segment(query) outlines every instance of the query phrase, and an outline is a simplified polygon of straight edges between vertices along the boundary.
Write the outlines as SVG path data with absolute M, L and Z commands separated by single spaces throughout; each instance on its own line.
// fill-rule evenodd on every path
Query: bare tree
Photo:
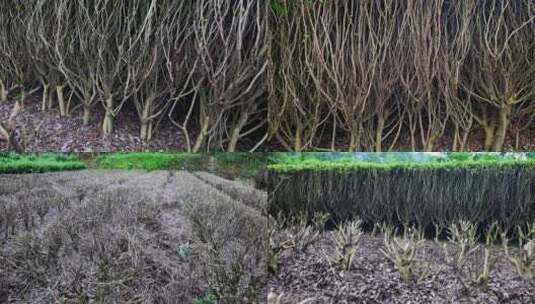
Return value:
M 186 141 L 186 147 L 188 151 L 192 152 L 190 125 L 196 104 L 196 100 L 199 84 L 194 78 L 200 58 L 195 50 L 194 43 L 193 20 L 195 11 L 193 2 L 183 1 L 175 3 L 175 9 L 170 9 L 164 19 L 161 32 L 162 55 L 165 57 L 165 70 L 168 75 L 165 79 L 168 79 L 167 85 L 170 96 L 171 107 L 168 113 L 168 117 L 173 124 L 179 128 Z
M 369 26 L 369 30 L 376 39 L 378 56 L 378 60 L 370 98 L 372 99 L 372 106 L 375 117 L 375 126 L 369 125 L 368 128 L 375 131 L 373 133 L 374 150 L 380 153 L 383 149 L 383 142 L 391 138 L 390 151 L 396 143 L 403 127 L 403 113 L 400 108 L 402 104 L 399 96 L 400 86 L 399 76 L 395 69 L 396 63 L 402 55 L 400 45 L 403 41 L 401 40 L 400 29 L 403 23 L 400 12 L 404 9 L 400 1 L 375 1 L 372 6 L 369 12 L 370 16 L 368 22 L 373 23 Z
M 20 90 L 18 102 L 22 105 L 29 91 L 26 86 L 30 84 L 33 78 L 33 71 L 31 61 L 26 50 L 25 35 L 24 31 L 27 20 L 32 7 L 31 3 L 9 0 L 4 3 L 5 11 L 0 17 L 0 22 L 2 33 L 0 40 L 1 64 L 2 71 L 0 75 L 2 86 L 2 100 L 7 99 L 7 94 L 16 89 Z
M 102 0 L 89 1 L 92 6 L 88 10 L 91 20 L 90 26 L 86 30 L 90 32 L 93 50 L 98 55 L 95 59 L 95 72 L 92 76 L 103 107 L 105 111 L 105 115 L 102 124 L 102 130 L 104 134 L 110 134 L 113 130 L 113 123 L 114 119 L 133 92 L 129 91 L 131 84 L 131 78 L 130 71 L 126 68 L 125 59 L 128 49 L 128 43 L 130 39 L 135 39 L 134 24 L 137 21 L 133 12 L 139 4 L 135 1 L 130 5 L 125 2 L 120 1 Z
M 265 81 L 267 46 L 265 42 L 267 26 L 267 5 L 265 1 L 255 1 L 235 0 L 231 1 L 215 0 L 198 0 L 196 4 L 196 17 L 193 23 L 195 34 L 195 44 L 199 58 L 199 63 L 197 75 L 200 131 L 197 137 L 193 150 L 197 151 L 206 143 L 210 146 L 210 142 L 215 139 L 222 149 L 225 141 L 229 137 L 228 151 L 234 151 L 239 140 L 243 135 L 241 131 L 252 122 L 255 122 L 245 134 L 252 132 L 266 123 L 265 119 L 257 120 L 265 111 L 257 101 L 266 93 Z
M 315 27 L 310 23 L 309 14 L 314 14 L 320 9 L 322 4 L 300 1 L 283 1 L 287 11 L 277 16 L 273 16 L 273 23 L 277 24 L 277 28 L 271 27 L 273 32 L 272 43 L 273 44 L 271 70 L 269 79 L 270 93 L 269 115 L 270 127 L 270 133 L 285 149 L 299 151 L 305 150 L 315 146 L 321 127 L 331 118 L 332 110 L 323 99 L 326 93 L 313 89 L 317 84 L 322 82 L 327 75 L 321 75 L 309 72 L 310 66 L 314 67 L 309 61 L 312 57 L 313 47 L 310 35 Z
M 152 138 L 154 127 L 154 121 L 162 115 L 168 108 L 170 104 L 166 96 L 168 94 L 166 82 L 163 78 L 166 74 L 163 69 L 163 58 L 161 50 L 162 47 L 160 37 L 162 29 L 162 23 L 165 22 L 164 15 L 170 9 L 174 9 L 173 5 L 168 5 L 168 3 L 159 4 L 156 0 L 148 1 L 141 5 L 136 13 L 142 22 L 139 24 L 140 28 L 134 32 L 138 35 L 128 42 L 127 53 L 125 57 L 127 64 L 128 74 L 130 75 L 132 84 L 131 88 L 133 101 L 141 122 L 140 131 L 140 138 L 147 141 Z
M 475 106 L 478 110 L 473 112 L 474 119 L 484 128 L 486 137 L 484 150 L 502 151 L 506 134 L 511 122 L 511 117 L 515 112 L 515 108 L 530 102 L 535 91 L 532 81 L 534 72 L 533 67 L 533 47 L 532 38 L 527 35 L 529 28 L 534 26 L 535 16 L 526 14 L 527 8 L 524 1 L 500 0 L 492 0 L 490 1 L 479 1 L 478 6 L 479 15 L 477 15 L 475 41 L 472 51 L 469 73 L 473 79 L 473 87 L 465 86 L 470 94 L 475 97 L 477 101 Z
M 445 111 L 443 101 L 441 97 L 437 79 L 439 74 L 438 60 L 443 40 L 444 30 L 441 23 L 444 0 L 436 0 L 434 1 L 408 1 L 405 11 L 406 25 L 403 29 L 406 31 L 404 36 L 409 63 L 401 74 L 401 81 L 405 88 L 407 96 L 406 105 L 411 133 L 411 140 L 413 151 L 416 147 L 415 129 L 419 134 L 423 149 L 427 151 L 432 151 L 435 140 L 443 134 L 449 114 Z
M 470 74 L 466 74 L 465 66 L 469 60 L 470 50 L 472 46 L 472 39 L 474 32 L 474 23 L 477 13 L 477 0 L 468 0 L 470 1 L 447 2 L 445 5 L 446 14 L 443 18 L 444 38 L 442 52 L 440 52 L 440 61 L 439 65 L 440 69 L 438 79 L 446 109 L 449 114 L 450 120 L 454 127 L 452 150 L 463 150 L 473 125 L 473 117 L 471 114 L 472 110 L 470 100 L 470 95 L 463 90 L 463 85 L 470 86 Z
M 48 1 L 40 0 L 35 0 L 30 14 L 27 19 L 25 37 L 26 49 L 32 61 L 32 66 L 35 70 L 43 89 L 42 100 L 42 110 L 51 109 L 53 103 L 51 98 L 55 94 L 59 108 L 60 116 L 66 116 L 69 112 L 69 103 L 65 100 L 64 93 L 66 86 L 66 81 L 63 75 L 58 68 L 59 64 L 55 51 L 58 45 L 64 46 L 74 41 L 69 37 L 72 32 L 67 30 L 64 24 L 64 18 L 69 16 L 62 12 L 65 1 L 58 1 L 51 5 Z
M 370 109 L 369 99 L 372 91 L 372 87 L 380 57 L 378 39 L 371 31 L 372 23 L 372 11 L 373 1 L 347 1 L 342 4 L 333 2 L 322 4 L 318 14 L 309 14 L 310 23 L 313 27 L 309 32 L 312 42 L 312 55 L 307 61 L 308 69 L 315 82 L 314 90 L 318 91 L 335 112 L 335 116 L 340 127 L 349 134 L 349 151 L 361 150 L 365 123 L 373 117 L 373 113 Z M 316 75 L 326 75 L 322 81 Z
M 98 60 L 98 52 L 94 46 L 95 38 L 88 29 L 92 26 L 91 13 L 91 1 L 79 1 L 75 3 L 67 0 L 56 1 L 56 6 L 58 22 L 57 29 L 57 37 L 67 36 L 71 39 L 56 39 L 54 43 L 54 54 L 57 64 L 57 69 L 62 73 L 63 77 L 83 107 L 83 122 L 85 126 L 90 123 L 92 111 L 96 102 L 97 92 L 95 80 L 97 71 L 96 61 Z

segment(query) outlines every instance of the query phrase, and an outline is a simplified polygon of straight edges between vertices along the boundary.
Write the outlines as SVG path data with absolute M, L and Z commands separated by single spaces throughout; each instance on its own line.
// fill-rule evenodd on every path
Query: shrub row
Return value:
M 355 217 L 361 218 L 369 225 L 384 222 L 390 224 L 413 223 L 425 229 L 432 229 L 434 224 L 444 225 L 460 220 L 467 220 L 485 227 L 490 223 L 496 221 L 505 227 L 511 227 L 535 220 L 535 161 L 505 161 L 503 162 L 457 162 L 415 165 L 405 164 L 368 164 L 356 162 L 311 162 L 300 165 L 290 165 L 278 164 L 270 166 L 270 214 L 294 215 L 304 213 L 311 217 L 315 212 L 327 212 L 333 215 L 335 220 L 343 220 Z

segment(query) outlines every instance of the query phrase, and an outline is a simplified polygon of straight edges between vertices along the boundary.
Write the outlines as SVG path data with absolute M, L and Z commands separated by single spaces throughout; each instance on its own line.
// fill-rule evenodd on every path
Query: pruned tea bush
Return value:
M 12 176 L 23 186 L 11 188 L 14 192 L 0 196 L 0 302 L 25 303 L 123 303 L 133 299 L 146 303 L 190 303 L 199 282 L 183 273 L 191 273 L 188 263 L 181 260 L 172 246 L 186 236 L 179 233 L 169 234 L 162 232 L 167 228 L 161 221 L 161 208 L 154 196 L 144 191 L 143 187 L 131 188 L 121 179 L 127 175 L 120 173 L 104 176 L 85 171 L 76 175 L 70 173 Z M 2 179 L 0 187 L 10 179 Z M 84 193 L 83 187 L 89 188 Z
M 188 212 L 193 224 L 193 233 L 196 240 L 195 253 L 197 257 L 198 271 L 209 283 L 210 287 L 218 297 L 226 303 L 260 302 L 267 274 L 267 219 L 256 210 L 233 200 L 213 200 L 208 197 L 206 202 L 197 202 L 188 206 Z
M 241 202 L 246 205 L 256 209 L 264 214 L 267 209 L 267 196 L 265 192 L 256 189 L 243 184 L 231 181 L 206 172 L 197 172 L 195 175 L 202 180 L 231 197 L 233 199 Z
M 411 223 L 428 230 L 433 228 L 433 224 L 445 225 L 460 220 L 467 220 L 477 224 L 482 230 L 495 220 L 506 229 L 532 221 L 535 217 L 535 201 L 532 197 L 535 193 L 535 165 L 529 161 L 513 161 L 498 163 L 449 163 L 426 165 L 388 165 L 356 163 L 351 165 L 336 165 L 300 166 L 290 167 L 272 165 L 270 175 L 271 193 L 270 214 L 282 213 L 289 215 L 297 215 L 303 212 L 310 216 L 316 212 L 330 212 L 337 221 L 359 216 L 368 226 L 383 222 L 395 225 L 403 223 Z

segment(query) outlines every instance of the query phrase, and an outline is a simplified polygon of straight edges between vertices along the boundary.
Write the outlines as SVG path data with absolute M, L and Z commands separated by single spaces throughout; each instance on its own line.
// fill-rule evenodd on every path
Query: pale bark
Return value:
M 152 130 L 153 120 L 150 116 L 149 114 L 151 103 L 150 101 L 147 101 L 142 111 L 140 119 L 141 126 L 140 129 L 140 137 L 143 141 L 148 142 L 152 137 Z
M 203 146 L 207 136 L 210 125 L 210 117 L 208 116 L 204 116 L 204 118 L 203 118 L 200 126 L 201 128 L 196 140 L 196 141 L 192 150 L 192 152 L 199 152 L 202 147 Z
M 484 146 L 484 150 L 486 151 L 490 151 L 493 146 L 493 144 L 495 140 L 495 128 L 493 123 L 491 122 L 482 126 L 485 134 Z
M 65 86 L 63 85 L 59 85 L 57 86 L 56 87 L 56 94 L 60 111 L 60 116 L 65 117 L 63 116 L 67 116 L 67 107 L 64 96 L 64 92 Z
M 91 109 L 85 102 L 84 104 L 83 111 L 84 109 L 83 116 L 83 123 L 85 126 L 89 125 L 91 117 Z
M 242 112 L 240 116 L 240 118 L 234 127 L 233 126 L 232 132 L 230 137 L 230 141 L 227 148 L 227 152 L 235 152 L 237 145 L 238 142 L 241 136 L 241 132 L 249 120 L 249 115 L 248 111 L 244 110 L 242 110 Z
M 508 104 L 503 106 L 500 110 L 499 115 L 499 121 L 498 126 L 496 132 L 492 150 L 498 152 L 502 151 L 506 135 L 508 130 L 509 124 L 509 117 L 511 113 L 511 105 Z
M 106 98 L 106 108 L 105 115 L 102 126 L 102 131 L 104 135 L 111 134 L 113 131 L 113 124 L 114 116 L 112 112 L 113 106 L 114 106 L 113 102 L 113 98 L 114 97 L 110 96 Z
M 0 102 L 3 102 L 7 101 L 8 95 L 7 89 L 6 88 L 4 82 L 0 80 Z
M 385 119 L 381 116 L 379 116 L 377 120 L 376 130 L 375 137 L 375 152 L 382 152 L 383 132 L 385 124 Z
M 49 86 L 48 84 L 43 82 L 42 85 L 43 88 L 42 99 L 41 111 L 43 111 L 43 112 L 47 110 L 47 108 L 49 101 L 48 99 L 50 98 L 49 93 Z

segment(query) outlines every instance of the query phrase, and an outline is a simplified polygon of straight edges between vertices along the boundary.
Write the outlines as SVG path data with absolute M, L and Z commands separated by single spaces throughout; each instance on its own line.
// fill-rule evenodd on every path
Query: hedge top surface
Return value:
M 514 159 L 508 158 L 504 159 L 454 160 L 440 160 L 424 162 L 390 162 L 386 163 L 361 161 L 351 158 L 342 158 L 335 160 L 324 160 L 311 158 L 301 159 L 296 159 L 286 158 L 277 163 L 267 166 L 270 171 L 285 173 L 289 172 L 306 171 L 350 171 L 371 169 L 376 170 L 394 170 L 398 169 L 419 170 L 454 169 L 472 169 L 495 168 L 515 168 L 519 167 L 528 168 L 535 168 L 535 159 L 531 158 L 523 159 Z
M 85 169 L 86 167 L 85 163 L 77 159 L 75 155 L 53 154 L 42 154 L 38 155 L 26 154 L 22 155 L 10 153 L 2 153 L 0 156 L 0 174 L 13 174 L 36 173 L 40 173 L 58 171 L 78 170 Z
M 160 170 L 182 169 L 185 163 L 185 162 L 195 160 L 201 157 L 199 154 L 183 153 L 169 153 L 147 152 L 149 153 L 141 152 L 135 152 L 133 153 L 121 153 L 105 154 L 98 156 L 96 161 L 99 168 L 106 169 L 140 169 L 149 171 Z

